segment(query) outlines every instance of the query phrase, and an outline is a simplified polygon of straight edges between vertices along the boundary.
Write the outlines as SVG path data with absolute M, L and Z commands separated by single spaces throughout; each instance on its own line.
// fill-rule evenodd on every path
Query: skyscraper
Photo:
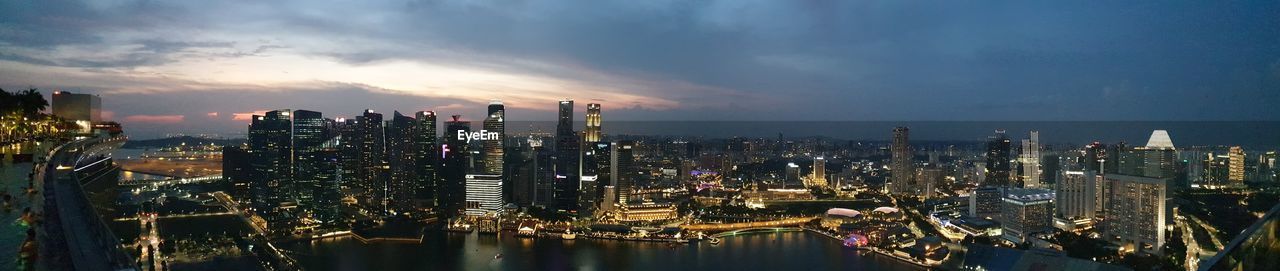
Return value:
M 1108 158 L 1107 145 L 1098 142 L 1094 142 L 1085 146 L 1082 157 L 1085 170 L 1091 170 L 1097 172 L 1102 172 L 1103 162 Z
M 987 176 L 985 185 L 1001 187 L 1009 187 L 1012 183 L 1009 178 L 1011 169 L 1010 160 L 1010 140 L 1006 135 L 1004 130 L 996 130 L 995 135 L 988 137 L 986 157 Z
M 1245 179 L 1245 153 L 1240 146 L 1233 146 L 1229 148 L 1228 157 L 1228 180 L 1232 183 L 1242 183 Z
M 585 120 L 584 141 L 589 143 L 600 142 L 602 139 L 601 129 L 602 121 L 600 112 L 601 110 L 600 104 L 596 103 L 589 103 L 587 106 L 587 112 Z
M 1108 186 L 1108 201 L 1106 209 L 1106 218 L 1103 222 L 1104 237 L 1108 240 L 1121 245 L 1125 251 L 1141 251 L 1159 254 L 1165 241 L 1167 217 L 1166 180 L 1154 178 L 1111 174 L 1105 176 Z
M 1041 184 L 1041 158 L 1038 131 L 1030 131 L 1029 138 L 1022 141 L 1022 154 L 1020 158 L 1020 163 L 1023 170 L 1023 186 L 1027 188 L 1038 188 Z
M 373 212 L 381 212 L 384 206 L 381 201 L 385 192 L 386 152 L 382 115 L 366 109 L 362 114 L 356 118 L 354 130 L 353 146 L 355 150 L 357 164 L 355 180 L 351 182 L 358 201 L 364 209 Z
M 482 141 L 485 168 L 483 173 L 493 175 L 504 175 L 505 127 L 505 109 L 502 102 L 496 100 L 489 103 L 488 108 L 488 114 L 483 123 L 483 130 L 492 133 L 496 133 L 498 138 Z
M 970 194 L 969 213 L 970 216 L 995 220 L 1000 221 L 1003 192 L 1004 188 L 998 187 L 985 186 L 977 188 Z
M 912 160 L 912 152 L 908 142 L 909 131 L 907 127 L 896 127 L 893 131 L 893 136 L 891 144 L 891 161 L 892 179 L 890 187 L 890 192 L 894 194 L 907 194 L 914 193 L 917 189 L 912 180 L 915 173 Z
M 559 113 L 556 136 L 555 179 L 555 208 L 567 211 L 578 211 L 579 191 L 581 179 L 579 175 L 581 158 L 579 138 L 577 133 L 573 129 L 573 118 L 574 104 L 572 100 L 567 99 L 559 101 Z
M 1055 184 L 1055 190 L 1057 202 L 1055 212 L 1057 217 L 1070 219 L 1081 218 L 1091 219 L 1096 216 L 1097 206 L 1095 205 L 1098 195 L 1097 186 L 1097 175 L 1095 171 L 1069 171 L 1063 171 L 1061 180 Z
M 464 208 L 466 179 L 470 150 L 465 138 L 459 138 L 460 133 L 470 133 L 470 122 L 461 120 L 459 115 L 454 115 L 446 124 L 445 144 L 441 145 L 441 153 L 443 162 L 440 179 L 442 181 L 440 189 L 438 202 L 441 210 L 441 215 L 445 217 L 451 217 L 461 212 Z
M 312 154 L 322 150 L 322 145 L 329 139 L 326 129 L 326 121 L 320 112 L 304 110 L 294 110 L 292 114 L 292 153 L 294 164 L 292 181 L 287 193 L 298 205 L 302 209 L 307 212 L 314 212 L 319 205 L 316 201 L 316 193 L 324 191 L 316 190 L 325 183 L 333 180 L 335 172 L 323 170 L 329 168 L 334 161 L 327 160 L 327 154 Z
M 829 184 L 826 178 L 826 173 L 825 166 L 826 162 L 825 158 L 819 156 L 814 158 L 813 163 L 813 170 L 809 177 L 809 187 L 827 188 Z
M 266 220 L 271 230 L 286 230 L 291 226 L 289 222 L 284 220 L 288 217 L 280 207 L 287 200 L 293 171 L 291 111 L 285 109 L 268 112 L 264 115 L 257 115 L 253 116 L 248 132 L 248 138 L 249 150 L 252 157 L 251 162 L 253 177 L 250 186 L 253 210 Z
M 495 216 L 501 209 L 503 205 L 502 197 L 501 193 L 502 189 L 502 176 L 490 174 L 466 174 L 465 179 L 465 214 L 469 216 Z
M 619 205 L 626 205 L 630 200 L 630 195 L 633 187 L 633 178 L 636 173 L 633 167 L 634 159 L 634 141 L 622 140 L 612 144 L 610 152 L 611 153 L 610 174 L 612 177 L 611 185 L 615 187 L 617 195 L 615 197 Z
M 437 199 L 441 153 L 439 149 L 439 139 L 437 129 L 437 117 L 434 111 L 420 111 L 415 114 L 415 124 L 414 145 L 416 170 L 414 186 L 414 204 L 417 209 L 435 208 Z
M 414 118 L 402 115 L 399 111 L 395 111 L 391 120 L 386 127 L 387 165 L 387 181 L 382 188 L 382 202 L 386 212 L 395 214 L 406 213 L 414 210 L 413 201 L 416 183 L 418 179 L 417 152 L 413 149 L 419 144 L 415 144 L 417 122 Z

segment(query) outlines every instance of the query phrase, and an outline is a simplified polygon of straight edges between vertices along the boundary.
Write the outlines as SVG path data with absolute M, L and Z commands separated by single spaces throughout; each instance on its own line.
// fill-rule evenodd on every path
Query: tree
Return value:
M 49 106 L 50 104 L 36 88 L 30 88 L 19 94 L 19 100 L 21 112 L 26 116 L 34 117 Z

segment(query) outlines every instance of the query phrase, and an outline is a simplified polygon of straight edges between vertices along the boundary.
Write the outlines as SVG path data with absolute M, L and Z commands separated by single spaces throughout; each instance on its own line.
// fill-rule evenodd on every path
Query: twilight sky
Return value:
M 1280 1 L 1156 1 L 1136 3 L 1025 3 L 1030 1 L 975 3 L 897 1 L 517 1 L 117 1 L 0 0 L 0 86 L 8 90 L 30 87 L 102 94 L 106 114 L 135 132 L 243 132 L 249 113 L 279 108 L 312 109 L 333 116 L 350 116 L 368 107 L 380 112 L 430 110 L 478 119 L 490 99 L 504 100 L 511 120 L 552 120 L 557 99 L 574 97 L 581 113 L 587 102 L 602 102 L 607 120 L 1280 120 L 1280 8 Z

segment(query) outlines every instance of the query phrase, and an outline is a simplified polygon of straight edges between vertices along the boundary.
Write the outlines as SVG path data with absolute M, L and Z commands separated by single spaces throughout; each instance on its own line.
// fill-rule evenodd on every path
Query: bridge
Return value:
M 711 237 L 720 238 L 731 236 L 735 236 L 741 234 L 764 233 L 796 232 L 805 231 L 803 228 L 795 227 L 758 227 L 756 228 L 746 228 L 723 232 L 717 234 L 711 235 Z
M 106 159 L 110 152 L 124 144 L 126 137 L 96 137 L 75 140 L 54 148 L 43 162 L 35 168 L 35 188 L 39 191 L 33 203 L 33 211 L 42 216 L 43 222 L 35 229 L 39 246 L 39 261 L 35 263 L 37 270 L 139 270 L 132 257 L 128 255 L 116 236 L 110 231 L 107 225 L 96 212 L 86 195 L 82 184 L 94 181 L 101 174 L 92 174 L 92 170 Z

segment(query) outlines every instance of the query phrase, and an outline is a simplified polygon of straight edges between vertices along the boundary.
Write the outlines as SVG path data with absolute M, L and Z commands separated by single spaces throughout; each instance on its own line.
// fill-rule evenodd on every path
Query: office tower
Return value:
M 1018 243 L 1028 242 L 1031 234 L 1043 232 L 1051 230 L 1053 207 L 1055 196 L 1053 191 L 1042 189 L 1029 189 L 1011 188 L 1006 191 L 1006 195 L 1002 201 L 1001 227 L 1003 237 L 1007 240 Z
M 441 177 L 440 175 L 441 184 L 438 202 L 441 212 L 441 216 L 451 217 L 463 211 L 465 198 L 466 174 L 467 176 L 470 150 L 465 138 L 457 135 L 470 133 L 470 122 L 461 120 L 459 115 L 453 115 L 451 120 L 446 122 L 445 144 L 441 145 L 442 160 Z
M 334 226 L 341 225 L 342 220 L 339 209 L 342 197 L 340 190 L 344 175 L 339 162 L 340 154 L 340 137 L 332 137 L 307 153 L 298 160 L 306 164 L 305 169 L 315 172 L 306 174 L 315 176 L 309 191 L 312 196 L 311 204 L 305 209 L 313 214 L 312 218 L 321 225 Z
M 606 185 L 602 191 L 602 196 L 601 202 L 599 208 L 599 212 L 608 212 L 614 209 L 617 204 L 617 188 L 611 185 Z
M 813 170 L 809 177 L 809 187 L 828 188 L 828 182 L 826 178 L 826 173 L 825 168 L 826 160 L 822 157 L 815 157 L 813 164 Z
M 559 113 L 556 136 L 555 179 L 555 207 L 560 210 L 571 211 L 577 210 L 578 197 L 581 179 L 579 175 L 581 154 L 578 134 L 573 129 L 573 101 L 567 99 L 559 101 Z
M 292 114 L 292 141 L 293 177 L 287 192 L 290 198 L 305 212 L 313 212 L 318 205 L 315 199 L 316 188 L 321 182 L 330 180 L 334 172 L 323 171 L 322 168 L 328 168 L 331 161 L 324 160 L 322 155 L 313 155 L 312 152 L 319 151 L 323 144 L 327 139 L 326 121 L 320 112 L 304 110 L 294 110 Z
M 251 161 L 253 175 L 250 187 L 252 201 L 251 208 L 267 221 L 271 230 L 285 230 L 290 226 L 288 222 L 284 221 L 288 216 L 280 208 L 286 199 L 291 178 L 292 168 L 292 140 L 291 111 L 286 109 L 267 112 L 265 115 L 254 115 L 248 130 L 248 144 L 252 157 Z
M 543 143 L 555 140 L 551 138 L 534 138 L 530 137 L 531 150 L 531 154 L 533 158 L 532 172 L 533 182 L 535 186 L 535 191 L 533 200 L 535 205 L 551 208 L 555 208 L 555 190 L 556 186 L 555 165 L 555 153 L 553 149 L 548 147 Z
M 355 178 L 352 182 L 356 198 L 363 208 L 371 212 L 382 212 L 384 207 L 381 201 L 385 185 L 386 159 L 385 138 L 382 115 L 366 109 L 361 115 L 356 117 L 353 138 L 357 163 Z
M 1245 179 L 1245 153 L 1240 146 L 1233 146 L 1229 148 L 1228 157 L 1228 181 L 1235 183 L 1242 183 Z
M 1020 158 L 1020 163 L 1022 167 L 1023 173 L 1022 179 L 1024 188 L 1038 188 L 1041 184 L 1041 158 L 1038 131 L 1030 131 L 1029 138 L 1022 141 L 1022 154 Z
M 1123 151 L 1129 149 L 1125 142 L 1119 142 L 1119 143 L 1108 145 L 1106 151 L 1107 158 L 1103 161 L 1102 172 L 1105 174 L 1112 174 L 1119 173 L 1121 168 L 1122 154 Z
M 1258 164 L 1259 162 L 1258 170 L 1259 182 L 1275 182 L 1280 181 L 1279 177 L 1276 173 L 1280 173 L 1280 169 L 1277 164 L 1278 156 L 1276 151 L 1269 151 L 1259 156 Z
M 496 216 L 502 208 L 503 204 L 501 192 L 502 190 L 502 176 L 490 174 L 465 174 L 465 214 L 469 216 Z
M 610 174 L 613 178 L 609 183 L 616 188 L 616 194 L 615 198 L 618 205 L 627 205 L 631 199 L 630 196 L 633 187 L 636 171 L 633 167 L 634 159 L 634 152 L 635 142 L 627 140 L 622 140 L 612 144 L 610 152 L 611 156 L 610 169 Z
M 921 170 L 920 178 L 917 181 L 917 186 L 921 189 L 919 195 L 926 198 L 931 198 L 935 196 L 936 190 L 943 182 L 944 174 L 943 169 L 936 166 L 931 166 Z
M 792 163 L 788 163 L 784 169 L 784 185 L 789 184 L 793 184 L 801 181 L 801 177 L 800 168 L 798 164 Z
M 504 175 L 505 111 L 503 103 L 495 100 L 490 102 L 488 106 L 488 114 L 483 123 L 483 132 L 496 133 L 497 138 L 485 140 L 481 142 L 485 165 L 484 174 L 499 175 Z
M 983 218 L 997 221 L 1000 219 L 1003 193 L 1004 188 L 998 187 L 978 187 L 970 195 L 969 216 Z
M 600 111 L 601 111 L 600 104 L 596 103 L 589 103 L 587 106 L 587 112 L 585 120 L 584 141 L 590 143 L 603 141 L 602 140 L 601 128 L 602 122 Z
M 890 193 L 895 194 L 908 194 L 913 193 L 919 189 L 915 187 L 912 178 L 915 172 L 912 161 L 912 152 L 908 142 L 908 127 L 897 127 L 893 129 L 893 136 L 891 144 L 891 178 Z
M 395 214 L 406 213 L 414 210 L 413 201 L 415 194 L 415 183 L 420 180 L 417 176 L 418 167 L 416 163 L 418 154 L 415 150 L 417 120 L 395 111 L 391 120 L 386 127 L 386 136 L 388 178 L 383 189 L 383 200 L 385 211 L 389 214 Z
M 613 178 L 612 175 L 612 146 L 611 142 L 599 141 L 598 142 L 594 142 L 589 145 L 589 151 L 593 152 L 595 158 L 594 165 L 589 165 L 594 167 L 595 169 L 597 188 L 597 198 L 603 198 L 605 186 L 611 186 Z
M 441 153 L 439 149 L 439 142 L 436 113 L 432 111 L 420 111 L 415 113 L 414 144 L 415 175 L 416 179 L 413 185 L 413 197 L 414 207 L 419 210 L 431 209 L 436 207 Z
M 351 196 L 358 199 L 361 196 L 359 188 L 362 187 L 358 182 L 362 179 L 360 173 L 360 166 L 362 162 L 360 159 L 361 136 L 358 132 L 358 125 L 357 118 L 339 118 L 335 120 L 337 133 L 340 138 L 338 142 L 340 168 L 344 177 L 341 182 L 342 190 L 345 196 Z
M 1097 205 L 1095 205 L 1098 195 L 1097 186 L 1097 175 L 1095 171 L 1071 171 L 1069 170 L 1062 173 L 1062 177 L 1055 185 L 1056 201 L 1056 206 L 1055 213 L 1057 217 L 1070 219 L 1081 218 L 1085 218 L 1090 219 L 1096 216 Z
M 250 188 L 253 175 L 251 161 L 252 157 L 250 151 L 243 146 L 233 146 L 229 145 L 222 148 L 222 172 L 223 180 L 232 186 L 228 192 L 239 204 L 249 204 L 251 201 L 251 195 Z
M 1009 178 L 1011 169 L 1010 160 L 1010 140 L 1006 135 L 1004 130 L 996 130 L 995 135 L 988 137 L 986 157 L 987 175 L 987 183 L 982 184 L 984 185 L 1003 187 L 1007 187 L 1013 184 Z
M 1112 174 L 1104 176 L 1108 187 L 1108 201 L 1106 207 L 1106 218 L 1103 222 L 1104 235 L 1106 239 L 1122 246 L 1125 251 L 1141 251 L 1159 254 L 1165 240 L 1165 226 L 1167 222 L 1167 181 L 1162 179 L 1134 176 Z
M 1085 170 L 1091 170 L 1096 172 L 1100 172 L 1104 162 L 1107 158 L 1107 146 L 1099 142 L 1094 142 L 1084 147 L 1082 161 Z
M 75 123 L 81 130 L 81 132 L 87 132 L 90 130 L 92 123 L 101 121 L 101 100 L 99 96 L 90 94 L 77 94 L 65 91 L 54 91 L 52 95 L 51 108 L 51 113 L 68 121 Z
M 582 167 L 580 172 L 581 180 L 579 199 L 580 210 L 579 215 L 585 217 L 592 217 L 602 198 L 600 193 L 603 187 L 602 183 L 609 180 L 601 176 L 609 177 L 607 165 L 612 158 L 608 149 L 608 143 L 600 142 L 590 142 L 585 146 L 582 156 L 581 162 Z M 601 165 L 607 166 L 601 169 Z M 605 159 L 605 163 L 600 161 Z M 602 171 L 607 172 L 602 174 Z

